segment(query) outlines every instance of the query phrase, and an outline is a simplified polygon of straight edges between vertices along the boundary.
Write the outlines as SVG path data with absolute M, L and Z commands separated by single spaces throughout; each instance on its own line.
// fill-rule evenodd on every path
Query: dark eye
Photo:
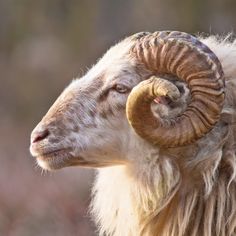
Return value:
M 119 93 L 127 93 L 129 90 L 130 89 L 125 86 L 121 84 L 117 84 L 114 86 L 114 90 L 118 92 Z

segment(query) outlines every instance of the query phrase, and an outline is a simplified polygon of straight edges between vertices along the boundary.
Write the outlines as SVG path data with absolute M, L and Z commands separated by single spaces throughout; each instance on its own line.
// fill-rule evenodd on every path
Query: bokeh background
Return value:
M 109 47 L 124 37 L 139 31 L 178 30 L 196 34 L 218 34 L 225 35 L 236 30 L 236 0 L 230 0 L 122 0 L 96 0 L 0 0 L 0 236 L 97 236 L 93 223 L 89 220 L 87 209 L 90 199 L 90 192 L 94 171 L 77 168 L 68 168 L 52 173 L 43 173 L 36 165 L 28 150 L 30 133 L 33 128 L 39 121 L 62 90 L 74 78 L 84 74 Z

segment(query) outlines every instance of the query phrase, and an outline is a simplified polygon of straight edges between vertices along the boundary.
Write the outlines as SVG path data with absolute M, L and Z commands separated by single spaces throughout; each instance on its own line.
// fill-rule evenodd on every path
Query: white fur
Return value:
M 128 165 L 116 167 L 108 167 L 104 169 L 99 169 L 96 179 L 93 191 L 93 200 L 91 204 L 91 211 L 99 228 L 100 235 L 124 236 L 153 235 L 177 236 L 190 235 L 199 235 L 210 236 L 217 235 L 221 236 L 236 235 L 236 208 L 234 197 L 235 191 L 233 189 L 231 193 L 224 192 L 230 189 L 231 184 L 235 185 L 236 178 L 236 168 L 235 149 L 232 150 L 232 156 L 229 160 L 232 168 L 230 180 L 224 180 L 226 189 L 222 187 L 220 194 L 222 198 L 222 202 L 218 201 L 218 208 L 217 227 L 214 224 L 211 213 L 216 215 L 207 203 L 211 204 L 212 196 L 218 197 L 214 189 L 220 178 L 218 169 L 222 160 L 227 158 L 222 151 L 222 147 L 227 141 L 222 139 L 222 144 L 218 145 L 220 141 L 214 140 L 207 144 L 210 136 L 204 139 L 206 149 L 201 152 L 195 153 L 193 148 L 192 157 L 189 161 L 189 168 L 198 168 L 202 176 L 202 181 L 200 176 L 198 180 L 203 184 L 195 188 L 191 177 L 183 181 L 181 172 L 173 161 L 173 157 L 160 156 L 158 148 L 148 147 L 146 143 L 137 142 L 137 138 L 134 134 L 130 139 L 131 142 L 128 157 L 131 161 Z M 221 61 L 226 76 L 227 84 L 236 83 L 236 43 L 230 43 L 227 41 L 218 41 L 215 37 L 212 37 L 201 40 L 212 49 Z M 166 220 L 166 224 L 159 232 L 152 219 L 160 220 L 158 216 L 162 210 L 171 200 L 177 191 L 182 191 L 182 195 L 186 194 L 185 210 L 180 214 L 182 205 L 177 206 L 173 213 Z M 202 195 L 202 202 L 209 213 L 200 213 L 200 216 L 197 215 L 198 211 L 194 209 L 197 205 L 198 194 Z M 228 216 L 223 216 L 225 210 L 223 205 L 227 202 L 231 202 L 233 208 Z M 200 218 L 205 218 L 205 225 L 198 225 Z M 196 219 L 196 224 L 189 221 L 192 216 Z M 189 226 L 194 228 L 190 234 L 187 231 Z M 228 104 L 226 103 L 224 110 L 228 110 Z M 190 185 L 185 188 L 186 184 Z M 213 231 L 212 227 L 216 227 Z
M 149 74 L 141 65 L 137 65 L 135 59 L 127 53 L 130 49 L 133 42 L 125 40 L 110 49 L 99 62 L 80 79 L 76 79 L 68 86 L 33 132 L 32 137 L 36 135 L 38 131 L 47 128 L 51 134 L 42 141 L 31 144 L 31 153 L 38 157 L 38 163 L 42 168 L 49 169 L 61 168 L 70 165 L 81 165 L 81 158 L 89 167 L 105 167 L 98 170 L 93 190 L 93 198 L 90 209 L 92 215 L 99 229 L 99 235 L 114 236 L 158 236 L 225 236 L 236 235 L 236 158 L 235 154 L 236 112 L 236 42 L 230 42 L 226 40 L 218 40 L 213 36 L 202 40 L 217 55 L 223 66 L 226 80 L 226 99 L 220 120 L 216 125 L 207 135 L 191 145 L 184 147 L 163 150 L 146 142 L 137 135 L 128 124 L 125 114 L 125 108 L 119 109 L 125 106 L 128 95 L 119 93 L 111 88 L 115 84 L 123 84 L 131 89 Z M 185 109 L 190 94 L 186 88 L 179 105 L 174 109 L 164 106 L 159 106 L 157 110 L 164 116 L 174 116 Z M 66 152 L 45 159 L 42 153 L 55 151 L 62 148 L 69 148 L 69 156 Z M 97 101 L 101 93 L 111 87 L 104 102 Z M 52 138 L 56 138 L 60 141 L 56 142 Z M 138 73 L 136 67 L 140 67 Z M 102 117 L 102 111 L 106 116 Z

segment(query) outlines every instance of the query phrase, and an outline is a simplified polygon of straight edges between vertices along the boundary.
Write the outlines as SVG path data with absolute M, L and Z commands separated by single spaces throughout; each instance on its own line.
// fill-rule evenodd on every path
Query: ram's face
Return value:
M 103 59 L 83 77 L 75 80 L 69 85 L 56 101 L 32 133 L 30 151 L 37 159 L 38 164 L 43 168 L 48 169 L 55 169 L 67 166 L 76 165 L 92 167 L 100 167 L 110 165 L 123 164 L 126 162 L 125 157 L 125 153 L 129 144 L 130 130 L 125 114 L 125 108 L 128 95 L 133 87 L 139 82 L 139 78 L 128 61 L 124 63 L 124 59 L 120 61 L 115 58 L 111 64 Z
M 97 167 L 120 164 L 124 164 L 128 162 L 127 154 L 135 150 L 134 143 L 138 136 L 155 147 L 163 149 L 191 144 L 195 142 L 209 132 L 219 120 L 224 101 L 224 74 L 220 62 L 213 52 L 194 37 L 185 33 L 164 31 L 153 33 L 141 33 L 130 37 L 109 50 L 101 60 L 82 78 L 73 82 L 61 95 L 32 133 L 31 138 L 31 152 L 37 159 L 40 166 L 46 169 L 56 169 L 66 166 L 77 165 L 93 167 Z M 156 100 L 157 109 L 153 109 L 154 100 Z

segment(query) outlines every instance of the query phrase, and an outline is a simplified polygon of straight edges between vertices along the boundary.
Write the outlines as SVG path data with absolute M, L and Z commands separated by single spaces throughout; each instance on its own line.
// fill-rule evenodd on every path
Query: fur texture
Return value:
M 90 209 L 92 216 L 95 220 L 99 230 L 99 235 L 114 236 L 229 236 L 236 235 L 236 158 L 235 154 L 236 146 L 235 136 L 236 130 L 236 43 L 227 39 L 219 40 L 215 37 L 200 39 L 217 55 L 222 64 L 226 79 L 226 101 L 220 119 L 216 126 L 206 135 L 193 144 L 184 147 L 163 149 L 153 146 L 138 136 L 128 124 L 125 114 L 125 106 L 129 92 L 132 88 L 150 75 L 129 53 L 133 41 L 128 39 L 124 40 L 111 48 L 97 64 L 89 70 L 87 74 L 81 78 L 73 81 L 64 91 L 32 133 L 31 140 L 31 154 L 37 157 L 38 164 L 45 169 L 55 169 L 75 165 L 90 167 L 106 167 L 98 169 L 93 191 L 93 198 Z M 190 98 L 188 88 L 179 81 L 175 84 L 182 88 L 182 96 L 178 103 L 174 103 L 170 106 L 166 103 L 153 104 L 153 111 L 163 117 L 175 116 L 184 110 Z
M 236 174 L 235 137 L 236 125 L 235 120 L 236 110 L 236 68 L 235 64 L 236 56 L 236 42 L 230 42 L 226 40 L 217 40 L 214 36 L 201 40 L 211 48 L 221 61 L 226 77 L 226 101 L 221 120 L 215 128 L 205 137 L 195 144 L 185 148 L 172 149 L 167 151 L 144 147 L 136 140 L 138 149 L 132 149 L 133 162 L 127 166 L 105 168 L 98 171 L 93 192 L 93 200 L 91 204 L 91 211 L 99 228 L 100 235 L 127 236 L 139 235 L 166 236 L 200 236 L 223 236 L 236 235 Z

